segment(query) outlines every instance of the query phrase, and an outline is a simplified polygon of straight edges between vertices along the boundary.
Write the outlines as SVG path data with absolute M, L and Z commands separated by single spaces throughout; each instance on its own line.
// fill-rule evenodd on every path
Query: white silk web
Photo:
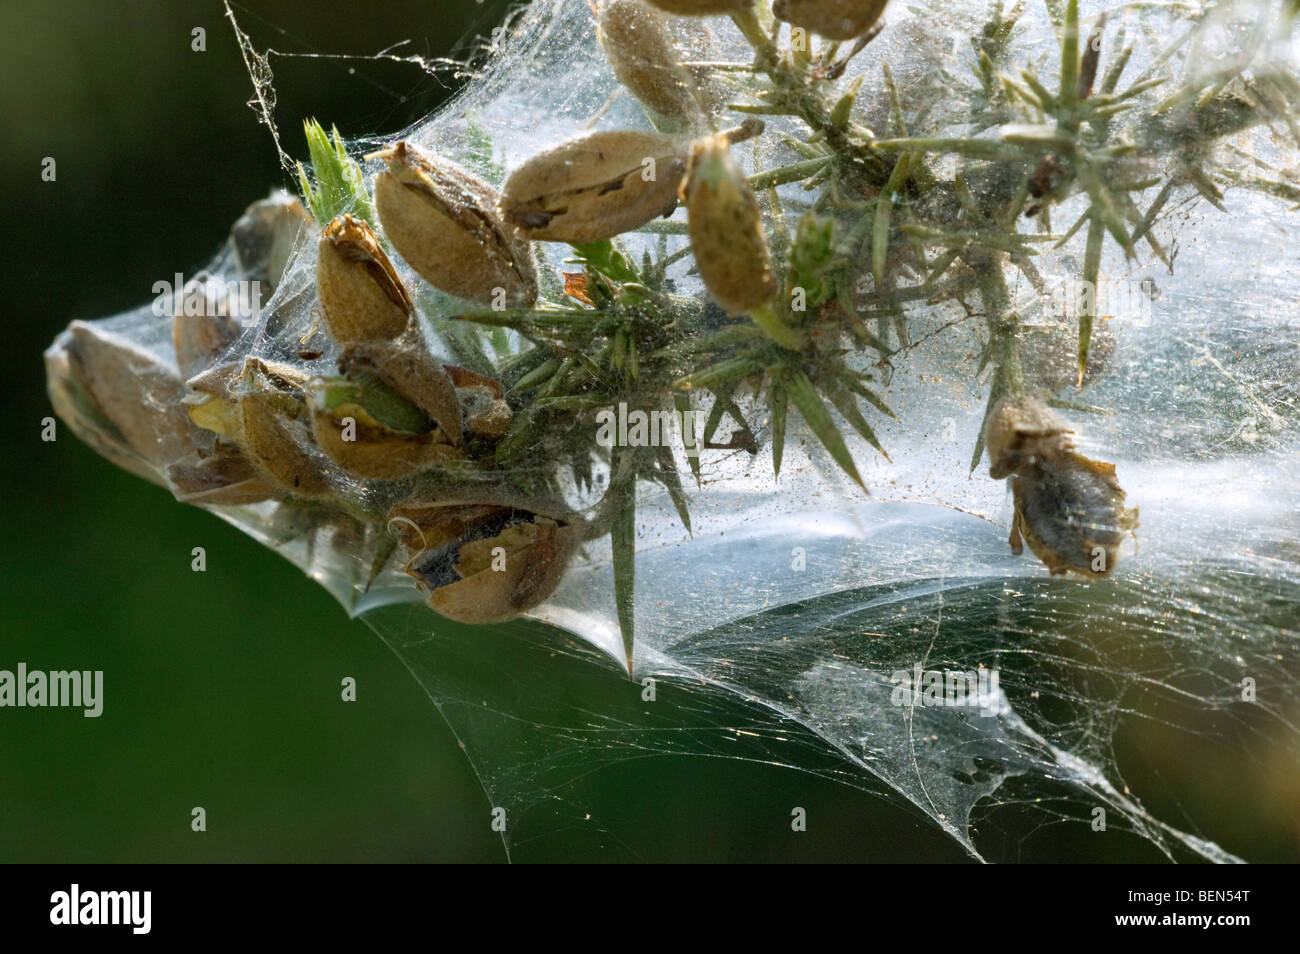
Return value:
M 911 343 L 891 358 L 884 396 L 899 419 L 872 421 L 891 459 L 850 441 L 870 496 L 845 479 L 793 416 L 780 483 L 773 481 L 766 419 L 754 414 L 761 451 L 706 450 L 688 535 L 664 491 L 643 487 L 637 524 L 635 679 L 623 673 L 608 543 L 590 542 L 533 622 L 480 630 L 447 623 L 422 604 L 407 577 L 390 567 L 363 596 L 373 542 L 330 527 L 304 529 L 283 506 L 221 508 L 220 514 L 298 563 L 371 626 L 411 670 L 458 737 L 492 805 L 507 808 L 506 848 L 517 854 L 571 835 L 614 850 L 628 839 L 618 822 L 593 812 L 606 766 L 672 757 L 747 759 L 834 779 L 915 808 L 974 857 L 1006 857 L 982 841 L 980 822 L 1009 809 L 1021 819 L 1018 837 L 1063 822 L 1133 833 L 1132 857 L 1237 861 L 1215 835 L 1215 819 L 1187 813 L 1145 773 L 1124 739 L 1153 726 L 1204 739 L 1208 758 L 1237 745 L 1249 748 L 1267 773 L 1292 777 L 1300 750 L 1300 545 L 1300 478 L 1297 471 L 1300 245 L 1293 240 L 1296 216 L 1278 200 L 1228 189 L 1225 213 L 1187 190 L 1174 193 L 1153 229 L 1173 257 L 1172 273 L 1150 252 L 1131 262 L 1108 244 L 1102 273 L 1146 292 L 1140 308 L 1105 322 L 1110 349 L 1100 378 L 1070 399 L 1096 410 L 1070 412 L 1088 454 L 1112 462 L 1141 517 L 1138 542 L 1109 580 L 1088 584 L 1052 579 L 1035 559 L 1010 555 L 1006 487 L 969 465 L 989 386 L 976 372 L 986 327 L 978 313 L 918 301 L 907 314 Z M 600 51 L 586 0 L 540 0 L 514 13 L 460 94 L 400 136 L 495 180 L 534 152 L 588 128 L 648 127 L 640 105 L 617 85 Z M 936 136 L 966 134 L 962 97 L 986 4 L 892 6 L 886 31 L 854 62 L 868 74 L 864 90 L 884 90 L 883 63 L 900 86 L 952 83 L 953 95 L 908 125 Z M 1226 56 L 1263 4 L 1220 5 L 1210 14 L 1190 5 L 1082 3 L 1084 21 L 1105 9 L 1136 46 L 1130 73 L 1193 70 L 1181 47 L 1160 59 L 1168 39 L 1202 23 L 1201 57 Z M 234 348 L 279 359 L 296 352 L 313 321 L 315 234 L 304 234 L 274 295 Z M 741 36 L 723 18 L 684 24 L 680 39 L 694 62 L 748 63 Z M 982 674 L 984 693 L 946 706 L 900 696 L 897 673 Z M 1013 41 L 1020 63 L 1054 64 L 1058 45 L 1048 13 L 1032 2 Z M 792 161 L 781 135 L 808 136 L 792 117 L 768 117 L 768 134 L 734 150 L 746 168 Z M 1227 145 L 1293 171 L 1298 152 L 1289 131 L 1263 128 Z M 240 32 L 262 117 L 274 132 L 271 60 Z M 1083 237 L 1035 257 L 1048 282 L 1079 276 Z M 149 350 L 165 344 L 147 307 L 107 325 Z M 633 234 L 621 240 L 636 259 L 683 250 L 681 234 Z M 864 92 L 853 115 L 872 129 L 888 127 L 888 97 Z M 539 266 L 554 289 L 568 247 L 538 246 Z M 1024 316 L 1043 308 L 1041 292 L 1022 279 L 1012 287 Z M 669 270 L 680 292 L 701 292 L 687 257 Z M 797 183 L 780 190 L 792 222 L 811 196 Z M 1293 71 L 1291 38 L 1274 37 L 1264 54 Z M 1077 196 L 1051 212 L 1063 229 L 1085 208 Z M 454 302 L 424 293 L 421 307 L 455 314 Z M 357 158 L 396 137 L 351 142 Z M 304 367 L 324 371 L 337 356 L 325 350 Z M 430 335 L 454 359 L 457 343 Z

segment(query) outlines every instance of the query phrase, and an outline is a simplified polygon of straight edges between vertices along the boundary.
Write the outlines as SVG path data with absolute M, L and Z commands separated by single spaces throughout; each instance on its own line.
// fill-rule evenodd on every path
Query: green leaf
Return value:
M 687 455 L 688 463 L 698 487 L 701 481 L 701 472 L 698 452 L 703 449 L 704 439 L 703 434 L 693 433 L 694 449 L 696 453 Z M 683 423 L 688 420 L 688 416 L 693 414 L 691 398 L 689 394 L 675 390 L 672 395 L 674 407 Z M 695 420 L 692 416 L 690 420 Z
M 687 532 L 692 533 L 688 503 L 673 456 L 671 447 L 662 443 L 658 449 L 656 477 L 667 491 Z
M 756 357 L 743 355 L 724 360 L 684 378 L 677 383 L 677 387 L 681 389 L 707 388 L 716 390 L 720 386 L 734 383 L 761 372 L 765 367 L 764 363 Z
M 477 117 L 471 116 L 467 118 L 466 130 L 467 166 L 489 182 L 498 183 L 504 179 L 505 170 L 494 158 L 493 144 L 490 135 Z
M 880 412 L 894 420 L 898 419 L 896 415 L 888 405 L 856 376 L 851 373 L 844 378 L 845 382 L 852 391 L 865 399 Z
M 1096 304 L 1096 291 L 1099 274 L 1102 246 L 1104 239 L 1104 228 L 1099 216 L 1094 215 L 1089 225 L 1085 254 L 1084 275 L 1085 288 L 1094 289 L 1088 307 L 1081 310 L 1079 317 L 1077 369 L 1078 374 L 1077 385 L 1081 388 L 1086 370 Z
M 640 282 L 641 277 L 628 258 L 614 246 L 612 240 L 604 240 L 599 242 L 576 244 L 571 245 L 575 252 L 579 261 L 603 275 L 619 283 Z
M 480 329 L 467 322 L 448 319 L 434 313 L 433 324 L 451 349 L 459 364 L 471 370 L 490 376 L 496 375 L 495 365 L 484 348 Z
M 635 545 L 636 527 L 635 475 L 619 480 L 619 474 L 628 458 L 617 452 L 614 459 L 615 479 L 620 481 L 618 487 L 611 486 L 615 511 L 610 533 L 616 606 L 629 675 L 631 675 L 635 633 L 634 622 Z
M 1126 67 L 1135 49 L 1132 45 L 1124 47 L 1119 57 L 1109 67 L 1104 77 L 1100 91 L 1104 95 L 1113 94 Z M 1122 39 L 1117 38 L 1117 44 L 1122 43 Z M 1120 31 L 1124 29 L 1123 24 Z
M 788 405 L 788 394 L 780 376 L 775 376 L 770 387 L 770 402 L 772 437 L 772 455 L 774 470 L 774 479 L 778 480 L 783 457 L 786 433 Z
M 703 434 L 700 439 L 701 443 L 706 445 L 712 443 L 717 429 L 720 425 L 723 417 L 731 403 L 732 387 L 725 387 L 714 389 L 715 399 L 707 416 Z
M 514 391 L 525 391 L 538 386 L 546 382 L 559 370 L 561 363 L 558 358 L 552 357 L 522 376 L 514 385 Z
M 793 369 L 787 384 L 789 394 L 805 421 L 841 468 L 865 491 L 865 486 L 849 451 L 829 411 L 806 374 L 800 369 Z
M 842 129 L 847 127 L 852 111 L 866 76 L 862 74 L 851 84 L 848 90 L 836 103 L 830 113 L 830 122 Z M 906 135 L 906 129 L 901 127 L 894 129 L 894 135 Z
M 873 274 L 877 289 L 883 284 L 887 257 L 889 232 L 896 193 L 902 188 L 907 179 L 911 165 L 911 154 L 906 153 L 899 157 L 883 190 L 876 205 L 872 234 L 872 264 Z
M 1063 107 L 1072 107 L 1076 101 L 1080 65 L 1079 46 L 1078 0 L 1069 0 L 1066 8 L 1061 41 L 1060 100 Z
M 303 124 L 312 166 L 310 179 L 301 162 L 296 166 L 304 198 L 317 222 L 324 225 L 343 213 L 351 213 L 363 219 L 373 227 L 378 227 L 358 164 L 349 157 L 337 128 L 331 127 L 331 134 L 327 134 L 319 122 L 311 118 Z
M 839 412 L 865 440 L 888 460 L 888 455 L 880 444 L 873 430 L 862 414 L 855 397 L 837 381 L 823 381 L 823 390 Z

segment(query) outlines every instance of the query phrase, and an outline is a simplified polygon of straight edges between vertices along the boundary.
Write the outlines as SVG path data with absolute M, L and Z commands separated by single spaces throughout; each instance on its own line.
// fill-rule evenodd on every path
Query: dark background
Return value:
M 148 302 L 154 281 L 197 271 L 210 259 L 245 206 L 285 180 L 269 136 L 246 104 L 253 89 L 217 2 L 8 2 L 0 43 L 3 83 L 4 293 L 7 366 L 3 378 L 4 607 L 0 667 L 103 669 L 105 715 L 87 720 L 75 709 L 0 710 L 0 861 L 503 861 L 506 853 L 489 827 L 489 805 L 453 735 L 395 655 L 300 571 L 225 523 L 106 463 L 62 427 L 54 444 L 39 440 L 40 420 L 50 414 L 40 353 L 70 320 L 106 316 Z M 626 764 L 605 773 L 602 785 L 622 824 L 620 858 L 733 860 L 962 860 L 959 849 L 918 816 L 856 790 L 774 767 L 704 758 Z M 459 0 L 322 5 L 284 0 L 247 0 L 234 9 L 256 45 L 285 51 L 371 54 L 409 38 L 403 52 L 432 56 L 462 55 L 505 14 L 506 3 Z M 395 133 L 445 99 L 453 83 L 408 65 L 326 59 L 274 60 L 283 147 L 304 156 L 301 121 L 312 115 L 352 136 Z M 1004 835 L 990 825 L 985 847 L 1002 859 L 1157 858 L 1125 836 L 1096 840 L 1083 825 L 1047 826 L 1008 819 Z M 1289 852 L 1266 833 L 1287 827 L 1285 816 L 1257 831 L 1248 809 L 1225 823 L 1232 851 Z M 517 848 L 519 859 L 612 857 L 594 842 L 566 843 L 563 833 Z M 1199 792 L 1190 778 L 1166 783 L 1199 818 L 1214 815 L 1230 775 Z M 803 836 L 789 832 L 789 804 L 805 805 L 813 824 Z M 343 676 L 358 680 L 359 702 L 338 701 Z M 207 809 L 208 832 L 190 832 L 190 809 Z M 206 547 L 208 572 L 191 573 L 190 550 Z M 1171 743 L 1166 767 L 1185 764 L 1184 738 Z M 41 182 L 41 159 L 57 159 L 57 182 Z M 191 29 L 206 28 L 207 52 L 191 52 Z

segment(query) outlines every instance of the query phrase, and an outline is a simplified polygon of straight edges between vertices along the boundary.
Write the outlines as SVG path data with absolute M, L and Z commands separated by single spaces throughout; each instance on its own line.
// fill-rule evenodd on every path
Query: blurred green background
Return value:
M 5 587 L 0 667 L 103 669 L 105 715 L 86 720 L 78 710 L 0 709 L 0 861 L 502 861 L 506 853 L 489 826 L 489 804 L 453 734 L 402 664 L 363 623 L 350 621 L 326 593 L 292 566 L 223 522 L 104 462 L 62 427 L 54 444 L 39 440 L 40 420 L 49 414 L 40 353 L 70 320 L 105 316 L 146 303 L 155 280 L 198 270 L 211 258 L 246 205 L 285 181 L 267 132 L 246 104 L 252 89 L 219 2 L 13 0 L 1 38 L 4 207 L 11 235 L 4 277 L 10 367 L 4 376 Z M 773 766 L 699 757 L 626 763 L 601 772 L 598 787 L 618 839 L 536 832 L 515 851 L 518 859 L 868 860 L 959 861 L 964 855 L 920 816 L 853 789 Z M 246 0 L 234 10 L 256 45 L 294 53 L 374 53 L 409 39 L 402 52 L 434 57 L 463 55 L 505 15 L 506 3 L 447 0 L 321 7 L 287 0 Z M 301 120 L 314 115 L 349 136 L 395 133 L 445 99 L 453 82 L 408 65 L 306 57 L 274 60 L 280 130 L 288 153 L 304 155 Z M 1126 835 L 1096 840 L 1084 825 L 1039 826 L 1012 813 L 985 826 L 990 857 L 1008 860 L 1158 859 Z M 1256 825 L 1259 809 L 1239 806 L 1223 827 L 1230 849 L 1257 857 L 1294 855 L 1296 845 L 1277 841 L 1295 816 Z M 1166 780 L 1174 815 L 1222 816 L 1233 765 L 1225 762 L 1227 779 L 1197 788 L 1197 778 Z M 1170 774 L 1186 763 L 1187 737 L 1171 734 L 1163 746 L 1146 737 L 1139 758 Z M 789 805 L 806 806 L 812 824 L 805 835 L 789 831 Z M 340 679 L 357 679 L 358 702 L 340 702 Z M 207 573 L 190 572 L 190 550 L 206 547 Z M 190 831 L 190 810 L 206 808 L 208 832 Z M 57 159 L 57 182 L 41 182 L 41 160 Z M 193 28 L 205 28 L 207 52 L 191 51 Z

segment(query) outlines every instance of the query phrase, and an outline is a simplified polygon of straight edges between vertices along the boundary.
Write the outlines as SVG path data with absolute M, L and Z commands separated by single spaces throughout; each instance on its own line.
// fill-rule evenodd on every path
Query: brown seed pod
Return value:
M 237 445 L 224 440 L 218 440 L 213 453 L 196 463 L 181 463 L 169 467 L 167 472 L 169 484 L 178 500 L 198 506 L 230 506 L 247 505 L 281 497 L 283 493 L 279 485 L 264 477 Z
M 799 26 L 824 37 L 835 40 L 851 40 L 866 34 L 875 24 L 885 10 L 888 0 L 774 0 L 773 13 L 777 19 Z
M 194 431 L 181 401 L 188 392 L 177 371 L 125 337 L 84 322 L 73 322 L 60 342 L 67 357 L 63 387 L 74 387 L 85 397 L 87 404 L 112 425 L 114 443 L 123 446 L 151 468 L 159 468 L 186 458 L 194 452 Z M 90 420 L 56 398 L 56 409 L 74 429 Z M 160 483 L 156 472 L 148 478 Z M 136 466 L 133 472 L 142 473 L 144 469 Z
M 322 232 L 318 248 L 317 290 L 331 335 L 342 344 L 397 338 L 405 331 L 415 312 L 408 294 L 373 231 L 363 220 L 346 214 L 333 220 Z
M 435 421 L 453 444 L 459 444 L 462 438 L 460 409 L 453 384 L 444 370 L 429 354 L 408 294 L 370 227 L 363 221 L 346 214 L 334 220 L 321 234 L 317 278 L 318 294 L 331 334 L 346 347 L 339 366 L 346 373 L 361 371 L 378 375 Z
M 301 497 L 324 498 L 332 496 L 326 461 L 307 449 L 311 444 L 307 432 L 306 376 L 291 366 L 249 357 L 245 362 L 242 381 L 246 389 L 238 398 L 236 420 L 239 430 L 239 443 L 246 456 L 264 473 L 290 494 Z
M 695 78 L 682 64 L 667 21 L 662 13 L 641 0 L 602 0 L 596 15 L 597 36 L 616 78 L 667 128 L 677 131 L 695 130 L 700 126 L 707 112 Z
M 509 176 L 503 189 L 502 210 L 506 220 L 532 239 L 576 243 L 596 242 L 640 227 L 658 216 L 668 217 L 676 209 L 681 185 L 686 169 L 686 155 L 679 141 L 671 136 L 637 131 L 602 131 L 576 138 L 532 157 Z
M 645 0 L 650 4 L 665 12 L 681 16 L 700 16 L 725 15 L 753 6 L 754 0 Z
M 265 199 L 252 203 L 232 226 L 230 239 L 241 278 L 261 282 L 265 298 L 270 296 L 282 277 L 299 233 L 311 220 L 298 198 L 278 189 Z
M 70 349 L 70 332 L 65 331 L 45 353 L 48 393 L 55 412 L 77 436 L 105 458 L 127 471 L 154 483 L 165 485 L 155 466 L 143 458 L 134 450 L 121 430 L 98 405 Z
M 445 368 L 430 356 L 417 323 L 413 322 L 404 334 L 393 341 L 379 340 L 354 344 L 346 348 L 340 362 L 340 369 L 347 375 L 371 374 L 386 382 L 400 395 L 420 409 L 436 424 L 450 444 L 458 447 L 463 441 L 461 405 L 454 385 Z
M 526 307 L 536 302 L 539 281 L 529 243 L 513 235 L 500 219 L 497 208 L 500 196 L 492 186 L 444 158 L 425 155 L 402 141 L 375 155 L 385 160 L 389 168 L 375 178 L 375 204 L 386 235 L 403 259 L 423 278 L 446 293 L 493 306 Z
M 773 269 L 770 249 L 763 230 L 758 202 L 747 179 L 730 154 L 728 137 L 724 134 L 703 138 L 694 144 L 684 191 L 688 212 L 691 243 L 700 276 L 718 304 L 732 314 L 744 314 L 771 303 L 778 293 L 778 284 Z
M 410 559 L 422 552 L 454 543 L 466 538 L 492 518 L 512 509 L 509 505 L 497 502 L 463 500 L 452 497 L 434 502 L 423 500 L 400 503 L 391 508 L 387 516 L 389 530 L 394 533 Z
M 329 410 L 317 409 L 313 414 L 313 434 L 316 443 L 325 454 L 351 474 L 364 479 L 391 480 L 403 478 L 457 458 L 461 453 L 450 444 L 439 428 L 421 433 L 406 432 L 390 428 L 372 416 L 360 404 L 342 404 Z
M 577 541 L 573 527 L 562 521 L 513 508 L 476 506 L 453 508 L 435 521 L 426 516 L 424 529 L 405 532 L 420 536 L 425 545 L 408 563 L 405 571 L 430 593 L 428 602 L 438 613 L 458 621 L 477 624 L 507 621 L 547 599 L 560 581 Z
M 446 369 L 455 387 L 466 428 L 472 433 L 491 438 L 503 436 L 509 429 L 513 417 L 511 409 L 505 400 L 502 385 L 495 379 L 461 367 L 448 365 Z
M 232 295 L 230 287 L 222 280 L 203 273 L 182 289 L 175 306 L 172 328 L 172 343 L 181 374 L 186 378 L 192 377 L 209 367 L 235 342 L 241 330 L 241 324 L 236 315 L 239 303 L 237 295 Z

